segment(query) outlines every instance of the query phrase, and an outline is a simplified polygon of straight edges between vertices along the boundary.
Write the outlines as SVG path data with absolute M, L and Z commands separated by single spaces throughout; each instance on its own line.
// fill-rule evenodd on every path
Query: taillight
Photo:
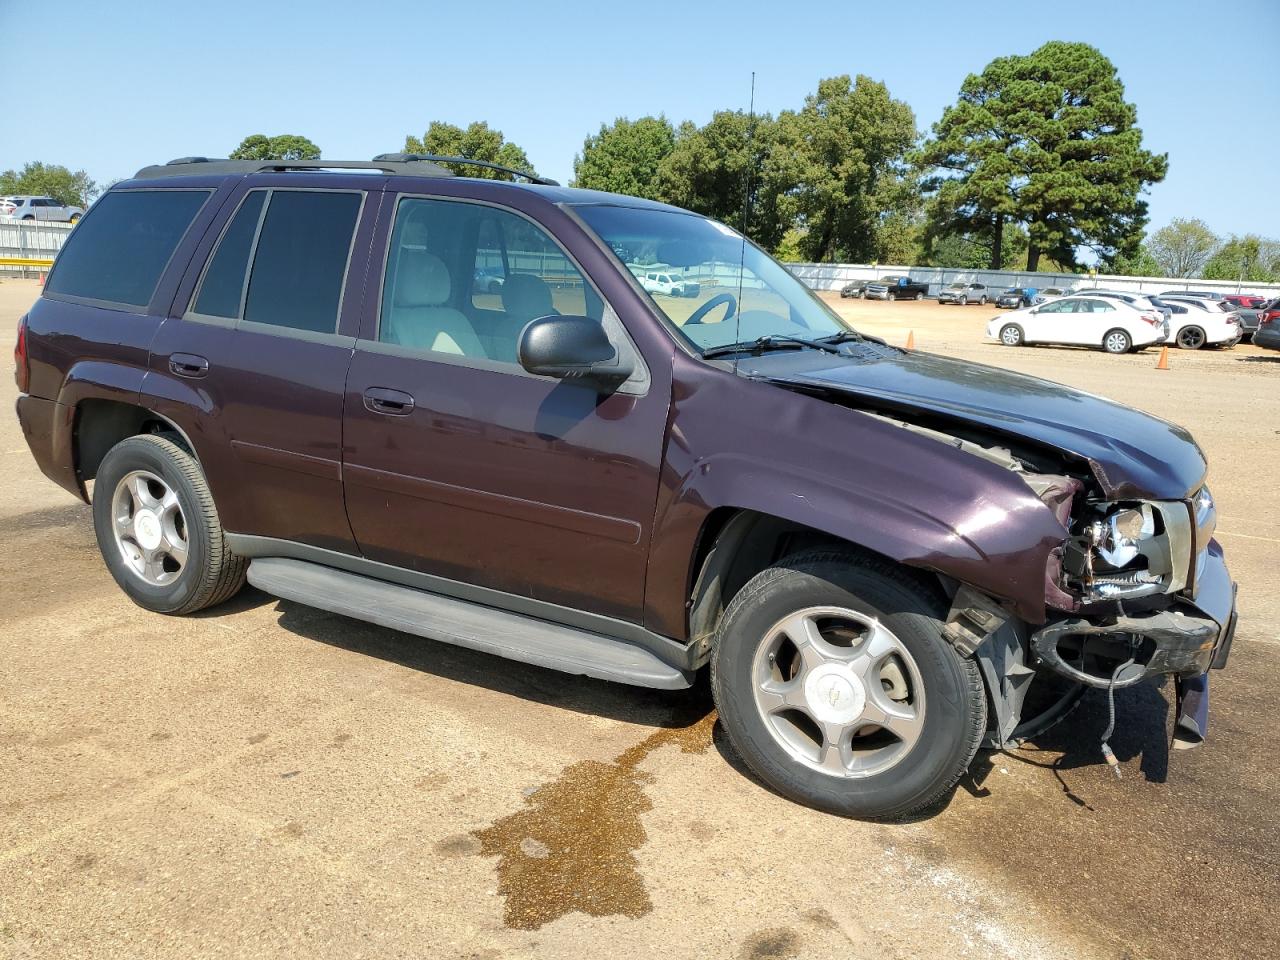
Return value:
M 30 375 L 27 348 L 27 324 L 25 316 L 19 320 L 16 345 L 14 350 L 15 370 L 15 379 L 19 392 L 26 393 L 29 385 Z
M 1149 324 L 1153 326 L 1160 326 L 1160 319 L 1155 315 L 1143 313 L 1140 317 Z

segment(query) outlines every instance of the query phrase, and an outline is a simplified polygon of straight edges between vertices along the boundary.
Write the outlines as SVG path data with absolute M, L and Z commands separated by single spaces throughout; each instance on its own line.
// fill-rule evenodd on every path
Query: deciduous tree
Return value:
M 321 149 L 306 137 L 294 134 L 283 134 L 271 137 L 261 134 L 247 136 L 234 151 L 229 154 L 231 159 L 246 160 L 314 160 L 321 158 Z
M 1275 282 L 1280 279 L 1280 242 L 1255 235 L 1250 234 L 1242 236 L 1233 236 L 1225 242 L 1206 264 L 1202 276 L 1209 279 L 1255 282 Z
M 1144 246 L 1146 250 L 1162 275 L 1170 277 L 1187 278 L 1198 276 L 1220 243 L 1219 239 L 1203 221 L 1196 219 L 1175 219 L 1153 234 Z
M 663 162 L 673 150 L 675 143 L 675 130 L 664 116 L 646 116 L 634 121 L 620 117 L 611 125 L 601 125 L 599 133 L 586 137 L 581 154 L 574 161 L 574 186 L 619 193 L 656 200 L 662 197 L 659 171 Z
M 506 140 L 501 131 L 492 129 L 483 121 L 473 122 L 464 128 L 443 121 L 432 121 L 421 138 L 410 135 L 405 140 L 405 152 L 461 157 L 493 163 L 534 174 L 534 170 L 524 150 L 516 144 Z M 445 166 L 462 176 L 490 179 L 510 179 L 509 174 L 473 165 L 445 163 Z
M 7 170 L 0 174 L 0 195 L 16 194 L 49 196 L 54 198 L 64 205 L 87 206 L 100 192 L 94 181 L 82 170 L 74 172 L 64 166 L 39 162 L 29 162 L 20 170 Z

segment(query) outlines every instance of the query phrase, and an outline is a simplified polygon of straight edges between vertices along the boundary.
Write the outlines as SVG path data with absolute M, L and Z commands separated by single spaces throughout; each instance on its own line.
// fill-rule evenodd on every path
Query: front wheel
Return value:
M 76 213 L 69 216 L 69 222 L 73 224 L 78 222 L 81 218 L 81 214 Z
M 1108 332 L 1103 339 L 1103 347 L 1106 352 L 1112 354 L 1123 354 L 1129 352 L 1132 347 L 1131 337 L 1124 330 L 1115 329 Z
M 988 303 L 988 299 L 985 295 L 980 298 L 979 302 L 980 306 L 984 306 Z
M 1024 335 L 1022 329 L 1015 324 L 1007 324 L 1001 329 L 1000 336 L 1000 342 L 1006 346 L 1019 346 L 1023 344 L 1024 340 Z
M 925 583 L 893 565 L 841 552 L 817 551 L 787 558 L 753 578 L 732 601 L 716 633 L 711 662 L 712 689 L 719 713 L 733 747 L 760 778 L 785 797 L 839 815 L 869 818 L 900 818 L 938 802 L 963 774 L 977 749 L 986 725 L 986 697 L 976 662 L 959 654 L 941 635 L 947 604 Z
M 245 580 L 245 561 L 230 551 L 209 489 L 196 459 L 171 439 L 156 435 L 139 435 L 120 442 L 108 452 L 98 470 L 93 493 L 93 516 L 98 545 L 108 568 L 118 585 L 135 603 L 151 611 L 169 614 L 187 614 L 224 601 L 238 592 Z

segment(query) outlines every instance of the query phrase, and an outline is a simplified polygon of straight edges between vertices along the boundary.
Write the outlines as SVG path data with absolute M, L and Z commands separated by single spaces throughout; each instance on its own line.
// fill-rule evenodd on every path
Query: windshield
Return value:
M 701 350 L 772 336 L 816 338 L 842 333 L 850 329 L 790 272 L 735 231 L 719 223 L 697 215 L 662 210 L 608 205 L 581 205 L 574 208 L 582 219 L 619 257 L 633 273 L 646 271 L 658 263 L 684 288 L 672 293 L 648 290 L 650 297 L 667 319 Z
M 953 283 L 948 285 L 947 289 L 954 290 L 961 290 L 965 289 L 966 285 L 962 283 Z

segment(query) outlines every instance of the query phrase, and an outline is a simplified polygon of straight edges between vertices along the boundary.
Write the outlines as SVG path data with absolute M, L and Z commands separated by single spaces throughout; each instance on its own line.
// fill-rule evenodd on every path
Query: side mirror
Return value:
M 518 360 L 525 370 L 536 375 L 567 379 L 576 379 L 612 387 L 620 384 L 632 375 L 633 370 L 630 364 L 621 362 L 601 323 L 588 317 L 551 315 L 533 320 L 527 324 L 521 334 L 518 346 Z

